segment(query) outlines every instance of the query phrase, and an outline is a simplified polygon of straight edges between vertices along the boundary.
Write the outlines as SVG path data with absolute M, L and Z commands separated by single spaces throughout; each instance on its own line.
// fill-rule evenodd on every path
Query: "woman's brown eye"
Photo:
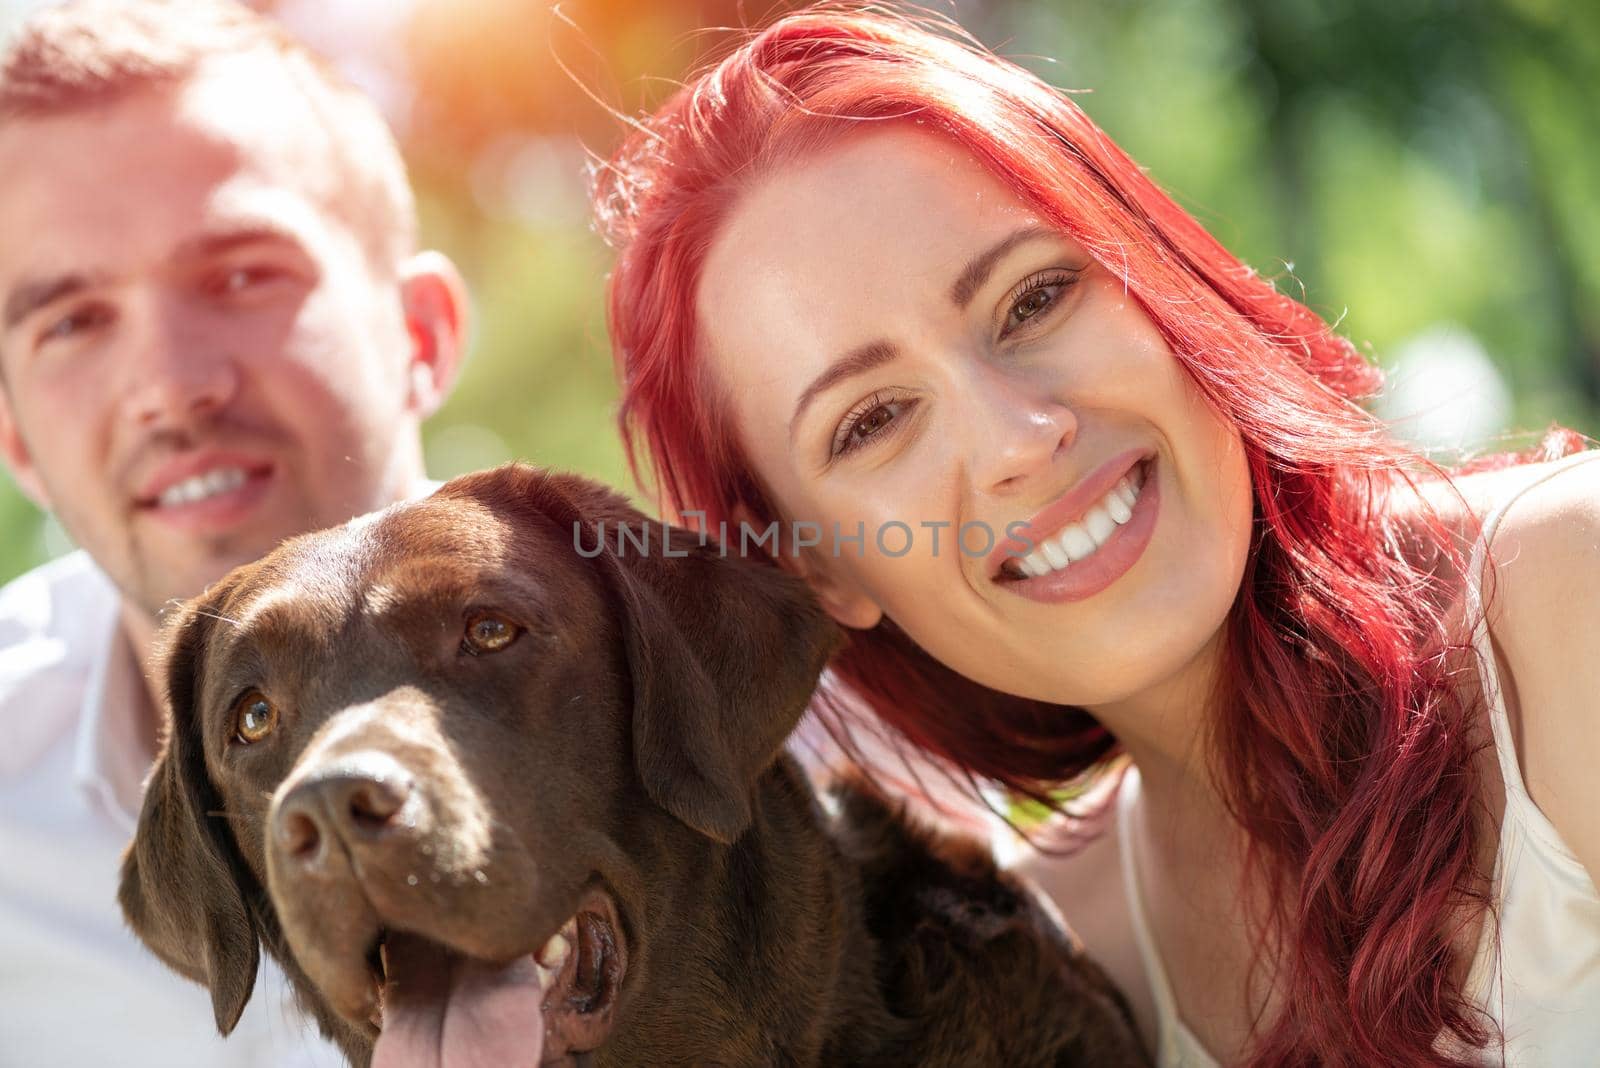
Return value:
M 879 406 L 858 420 L 852 429 L 862 437 L 868 436 L 876 432 L 893 419 L 893 413 L 885 406 Z
M 1039 289 L 1023 297 L 1016 305 L 1014 312 L 1017 319 L 1024 320 L 1035 314 L 1049 304 L 1052 297 L 1045 289 Z
M 497 652 L 509 646 L 521 631 L 519 627 L 503 617 L 489 612 L 480 612 L 469 617 L 462 643 L 462 651 L 472 655 Z
M 1027 277 L 1016 291 L 1017 295 L 1011 303 L 1000 331 L 1001 338 L 1008 336 L 1026 322 L 1052 310 L 1081 272 L 1081 268 L 1077 270 L 1064 270 L 1043 272 Z
M 272 702 L 257 690 L 250 690 L 245 693 L 235 705 L 234 721 L 236 739 L 245 744 L 254 744 L 266 738 L 276 728 L 279 718 L 278 710 Z
M 915 406 L 915 401 L 908 398 L 884 399 L 876 393 L 844 416 L 836 430 L 830 453 L 830 457 L 837 457 L 880 440 L 889 435 L 897 432 L 905 417 Z

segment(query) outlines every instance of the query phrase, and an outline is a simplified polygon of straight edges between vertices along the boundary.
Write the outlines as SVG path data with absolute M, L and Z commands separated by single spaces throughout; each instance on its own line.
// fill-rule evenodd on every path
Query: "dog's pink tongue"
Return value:
M 391 935 L 387 947 L 389 980 L 384 989 L 382 1030 L 373 1053 L 372 1068 L 534 1068 L 541 1062 L 543 1040 L 542 993 L 533 959 L 527 956 L 502 967 L 471 961 L 414 936 Z

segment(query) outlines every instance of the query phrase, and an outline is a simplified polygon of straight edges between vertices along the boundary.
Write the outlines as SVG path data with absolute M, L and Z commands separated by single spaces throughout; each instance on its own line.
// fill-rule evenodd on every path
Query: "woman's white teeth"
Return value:
M 1122 479 L 1076 523 L 1070 524 L 1051 538 L 1039 544 L 1035 550 L 1016 563 L 1027 577 L 1038 577 L 1066 567 L 1091 555 L 1112 536 L 1119 526 L 1129 522 L 1142 485 L 1142 472 L 1136 471 Z
M 236 489 L 246 481 L 248 476 L 241 467 L 222 467 L 183 480 L 170 486 L 159 495 L 158 504 L 169 507 L 195 502 Z
M 1108 495 L 1105 504 L 1090 511 L 1085 517 L 1084 524 L 1096 546 L 1106 540 L 1119 524 L 1110 512 L 1108 507 L 1112 498 Z
M 1099 543 L 1091 532 L 1090 519 L 1097 513 L 1104 515 L 1103 509 L 1097 506 L 1086 515 L 1084 521 L 1068 525 L 1057 537 L 1072 560 L 1081 560 L 1094 552 Z
M 1065 549 L 1051 541 L 1043 544 L 1039 550 L 1044 556 L 1049 566 L 1039 571 L 1041 574 L 1053 568 L 1063 568 L 1069 565 L 1070 557 Z M 1036 558 L 1040 553 L 1034 553 L 1023 562 L 1037 564 Z

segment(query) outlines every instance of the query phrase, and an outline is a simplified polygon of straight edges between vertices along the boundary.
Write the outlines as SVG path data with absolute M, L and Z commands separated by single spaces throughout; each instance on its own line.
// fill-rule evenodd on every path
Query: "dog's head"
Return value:
M 312 1007 L 350 1051 L 409 1043 L 470 1044 L 482 1063 L 509 1063 L 542 1038 L 547 1059 L 601 1045 L 644 947 L 636 944 L 655 870 L 685 853 L 663 842 L 733 843 L 750 823 L 753 790 L 802 712 L 838 634 L 798 581 L 763 563 L 742 560 L 647 519 L 614 493 L 581 479 L 515 466 L 453 480 L 430 498 L 290 542 L 185 605 L 164 631 L 164 671 L 172 717 L 121 877 L 120 901 L 133 930 L 171 967 L 211 989 L 218 1029 L 230 1032 L 250 996 L 261 942 L 314 994 Z

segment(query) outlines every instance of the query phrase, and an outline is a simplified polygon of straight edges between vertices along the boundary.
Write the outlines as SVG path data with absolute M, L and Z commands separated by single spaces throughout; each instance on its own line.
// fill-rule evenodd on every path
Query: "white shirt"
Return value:
M 294 1008 L 286 981 L 265 953 L 252 998 L 230 1038 L 217 1034 L 209 992 L 170 970 L 127 929 L 116 899 L 122 851 L 132 835 L 150 757 L 137 720 L 140 671 L 119 622 L 119 597 L 112 583 L 81 551 L 25 574 L 0 591 L 0 1065 L 4 1068 L 141 1068 L 333 1068 L 346 1062 Z

